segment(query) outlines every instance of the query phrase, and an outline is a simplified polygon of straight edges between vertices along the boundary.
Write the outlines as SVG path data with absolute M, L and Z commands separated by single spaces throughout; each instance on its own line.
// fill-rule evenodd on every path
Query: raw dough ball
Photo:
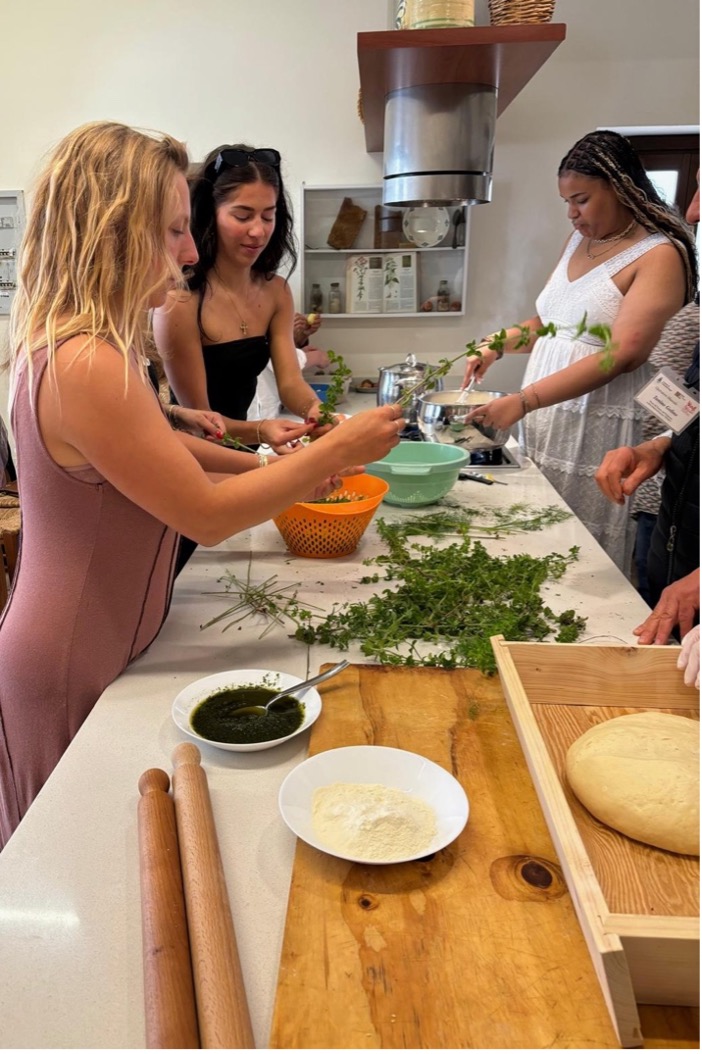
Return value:
M 700 855 L 699 779 L 699 723 L 688 718 L 655 712 L 647 712 L 618 717 L 591 728 L 570 746 L 566 759 L 566 773 L 572 789 L 584 806 L 601 821 L 631 838 L 678 853 Z

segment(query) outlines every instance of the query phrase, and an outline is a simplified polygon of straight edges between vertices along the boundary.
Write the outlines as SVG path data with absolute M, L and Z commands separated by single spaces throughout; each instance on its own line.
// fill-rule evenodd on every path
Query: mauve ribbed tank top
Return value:
M 12 408 L 12 424 L 16 442 L 22 521 L 20 555 L 10 598 L 0 620 L 0 847 L 6 842 L 104 689 L 155 639 L 170 605 L 177 534 L 124 496 L 89 465 L 68 471 L 55 463 L 44 445 L 37 419 L 37 396 L 47 365 L 46 351 L 34 354 L 34 381 L 30 395 L 26 368 L 20 368 Z

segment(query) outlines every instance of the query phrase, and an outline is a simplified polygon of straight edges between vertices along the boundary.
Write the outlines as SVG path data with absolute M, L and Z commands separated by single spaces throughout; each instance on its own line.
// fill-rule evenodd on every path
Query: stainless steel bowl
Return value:
M 500 397 L 506 393 L 480 390 L 467 392 L 453 390 L 430 393 L 420 396 L 418 403 L 417 420 L 420 431 L 426 440 L 458 446 L 467 451 L 489 450 L 504 446 L 511 434 L 510 430 L 487 426 L 481 421 L 466 422 L 466 417 L 477 407 Z

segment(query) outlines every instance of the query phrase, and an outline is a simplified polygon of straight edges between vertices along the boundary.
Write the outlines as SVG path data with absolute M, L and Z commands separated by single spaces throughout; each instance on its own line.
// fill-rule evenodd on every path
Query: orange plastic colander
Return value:
M 288 548 L 295 555 L 308 558 L 325 559 L 346 556 L 354 551 L 389 487 L 388 483 L 374 476 L 365 474 L 342 477 L 342 486 L 333 494 L 338 494 L 345 491 L 363 496 L 361 500 L 347 502 L 318 504 L 309 502 L 298 502 L 275 517 L 274 521 Z

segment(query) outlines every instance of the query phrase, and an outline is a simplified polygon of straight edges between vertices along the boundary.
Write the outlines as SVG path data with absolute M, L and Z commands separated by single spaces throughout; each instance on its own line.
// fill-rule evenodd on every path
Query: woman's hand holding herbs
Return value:
M 226 430 L 226 426 L 222 417 L 216 412 L 199 410 L 182 407 L 176 404 L 171 404 L 165 408 L 167 416 L 174 428 L 185 431 L 197 436 L 201 436 L 212 441 L 220 440 Z
M 401 407 L 395 403 L 365 411 L 351 416 L 319 441 L 335 445 L 340 451 L 340 465 L 363 465 L 383 458 L 397 445 L 405 425 Z
M 284 455 L 292 453 L 300 447 L 299 440 L 311 430 L 309 424 L 296 422 L 286 418 L 276 418 L 262 420 L 258 426 L 258 433 L 261 443 L 265 443 L 273 449 L 276 454 Z

